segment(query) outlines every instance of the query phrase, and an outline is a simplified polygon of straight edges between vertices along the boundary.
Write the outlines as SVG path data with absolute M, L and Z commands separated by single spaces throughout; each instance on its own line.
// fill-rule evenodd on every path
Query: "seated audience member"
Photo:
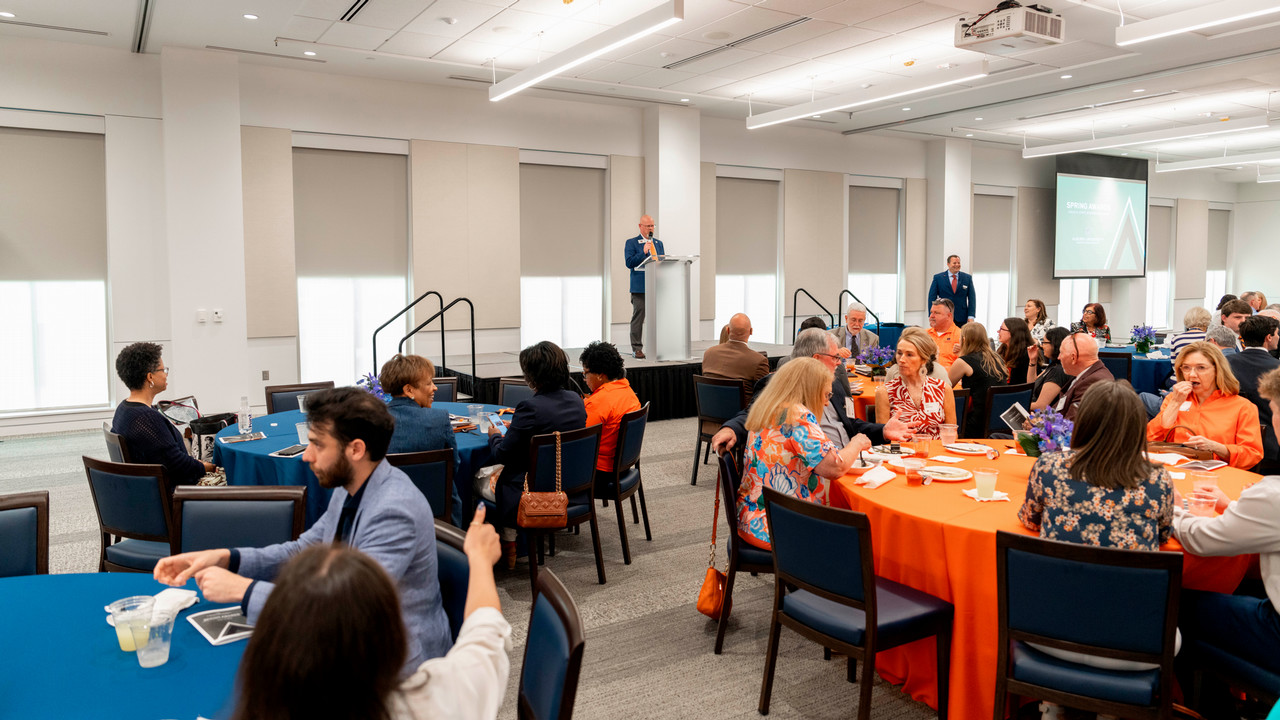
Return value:
M 896 419 L 889 419 L 883 424 L 869 423 L 854 416 L 852 399 L 836 379 L 832 381 L 830 401 L 826 402 L 819 420 L 827 437 L 833 440 L 840 438 L 846 440 L 861 434 L 867 435 L 873 443 L 910 440 L 912 436 L 912 429 L 909 424 Z M 788 360 L 807 358 L 815 359 L 829 369 L 838 369 L 842 363 L 834 336 L 824 330 L 813 328 L 799 332 Z M 752 406 L 777 372 L 764 377 L 755 389 L 755 397 L 749 406 L 724 424 L 711 440 L 714 452 L 721 453 L 743 447 L 747 437 L 746 421 Z M 779 373 L 785 365 L 779 362 Z
M 1034 382 L 1030 411 L 1039 410 L 1054 404 L 1062 392 L 1074 379 L 1067 374 L 1062 365 L 1060 355 L 1062 342 L 1070 335 L 1068 328 L 1054 327 L 1047 332 L 1043 341 L 1037 346 L 1027 348 L 1032 365 L 1039 367 L 1040 371 Z
M 1222 351 L 1224 355 L 1229 355 L 1237 352 L 1237 345 L 1239 338 L 1235 330 L 1224 325 L 1213 325 L 1206 332 L 1206 340 L 1216 346 Z
M 1266 306 L 1264 309 L 1280 313 L 1280 303 L 1274 303 Z
M 1085 332 L 1102 343 L 1111 341 L 1111 333 L 1107 323 L 1105 310 L 1100 303 L 1087 303 L 1083 310 L 1081 322 L 1085 325 Z
M 818 422 L 818 409 L 828 404 L 827 396 L 833 381 L 831 370 L 813 358 L 797 358 L 778 372 L 751 407 L 745 424 L 749 434 L 746 442 L 742 481 L 739 489 L 737 531 L 746 542 L 765 549 L 772 548 L 762 495 L 764 486 L 821 505 L 829 505 L 830 482 L 842 476 L 861 451 L 871 448 L 871 440 L 860 433 L 842 448 L 826 437 Z
M 729 325 L 726 323 L 721 329 L 719 335 L 718 344 L 723 344 L 729 341 Z
M 167 475 L 174 484 L 194 484 L 214 468 L 213 464 L 198 460 L 190 455 L 180 432 L 157 410 L 152 407 L 155 397 L 167 389 L 169 370 L 164 364 L 161 345 L 145 342 L 136 342 L 122 349 L 115 362 L 117 375 L 130 391 L 129 396 L 116 407 L 111 430 L 122 437 L 129 451 L 131 463 L 163 465 Z
M 1033 344 L 1038 345 L 1043 339 L 1046 333 L 1055 326 L 1048 316 L 1046 307 L 1043 301 L 1038 299 L 1029 299 L 1024 306 L 1024 320 L 1028 327 L 1032 338 Z
M 845 395 L 850 396 L 852 392 L 845 360 L 851 359 L 851 352 L 846 348 L 840 347 L 834 351 L 838 358 L 834 371 L 835 380 Z M 798 332 L 803 332 L 811 328 L 827 331 L 827 322 L 821 318 L 816 316 L 811 316 L 800 323 Z M 775 371 L 780 368 L 791 359 L 790 355 L 779 358 L 775 366 Z
M 1232 300 L 1223 304 L 1219 311 L 1222 326 L 1229 328 L 1237 336 L 1235 346 L 1237 351 L 1242 348 L 1238 339 L 1240 323 L 1253 314 L 1253 308 L 1243 301 L 1239 300 Z
M 1221 297 L 1215 309 L 1220 313 L 1224 305 L 1228 302 L 1238 300 L 1237 296 L 1233 294 L 1226 294 Z M 1215 318 L 1215 323 L 1221 324 L 1221 320 L 1219 316 L 1218 318 Z
M 951 366 L 949 374 L 952 384 L 961 383 L 970 390 L 969 409 L 965 416 L 965 427 L 959 429 L 960 437 L 971 438 L 983 437 L 985 433 L 987 390 L 992 386 L 1006 384 L 1008 371 L 1004 360 L 992 349 L 984 325 L 975 321 L 967 323 L 961 330 L 961 355 Z
M 1270 317 L 1280 322 L 1280 305 L 1273 304 L 1258 312 L 1257 314 L 1266 317 Z M 1280 359 L 1280 348 L 1276 348 L 1269 353 L 1275 358 Z
M 460 467 L 461 462 L 448 411 L 431 407 L 437 387 L 434 383 L 435 368 L 431 361 L 422 356 L 397 354 L 383 365 L 379 377 L 380 386 L 393 397 L 386 405 L 395 422 L 394 431 L 386 453 L 406 453 L 448 449 L 453 452 L 455 469 Z M 452 488 L 452 523 L 458 528 L 462 524 L 462 508 L 456 481 Z
M 502 615 L 492 569 L 502 550 L 493 527 L 484 524 L 482 507 L 468 530 L 464 547 L 470 566 L 465 617 L 456 642 L 446 655 L 420 663 L 404 681 L 398 680 L 406 660 L 406 632 L 395 584 L 378 563 L 360 551 L 340 545 L 317 545 L 304 550 L 286 564 L 246 646 L 240 667 L 235 719 L 308 717 L 413 719 L 418 718 L 457 718 L 463 720 L 493 720 L 503 703 L 510 667 L 508 648 L 511 628 Z
M 945 367 L 940 363 L 934 363 L 933 369 L 928 376 L 944 381 L 950 388 L 953 384 L 949 375 L 949 368 Z M 913 335 L 918 335 L 932 340 L 930 333 L 924 329 L 916 326 L 911 326 L 903 329 L 899 339 Z M 889 366 L 884 377 L 885 382 L 892 380 L 899 375 L 899 367 L 895 364 Z
M 568 388 L 570 381 L 567 356 L 559 346 L 547 340 L 521 350 L 519 361 L 526 383 L 534 392 L 533 396 L 522 401 L 517 405 L 505 436 L 495 427 L 489 428 L 489 443 L 493 462 L 504 466 L 498 479 L 495 494 L 498 516 L 495 521 L 502 529 L 504 558 L 508 569 L 514 568 L 516 559 L 516 517 L 525 474 L 528 469 L 531 439 L 536 435 L 575 430 L 586 427 L 586 411 L 582 397 Z
M 1239 394 L 1251 402 L 1258 410 L 1263 442 L 1263 460 L 1251 471 L 1264 474 L 1280 473 L 1280 446 L 1270 428 L 1274 421 L 1268 401 L 1259 395 L 1258 386 L 1260 378 L 1268 372 L 1280 367 L 1280 361 L 1270 355 L 1280 343 L 1280 322 L 1260 313 L 1241 322 L 1241 338 L 1244 348 L 1241 352 L 1227 356 L 1227 362 L 1240 384 Z
M 1183 510 L 1179 498 L 1175 496 L 1173 533 L 1186 552 L 1203 556 L 1231 556 L 1259 553 L 1265 598 L 1183 589 L 1180 600 L 1179 627 L 1189 640 L 1201 639 L 1220 649 L 1280 676 L 1280 571 L 1280 477 L 1268 476 L 1242 490 L 1237 501 L 1230 501 L 1221 490 L 1214 487 L 1219 515 L 1208 517 L 1197 516 Z M 1225 687 L 1209 673 L 1204 673 L 1200 710 L 1210 717 L 1239 717 Z M 1273 417 L 1280 413 L 1280 370 L 1273 370 L 1259 378 L 1259 395 L 1269 401 Z M 1273 425 L 1272 433 L 1280 433 Z
M 1205 340 L 1207 331 L 1211 323 L 1211 316 L 1207 309 L 1198 306 L 1190 309 L 1184 314 L 1184 331 L 1173 336 L 1171 340 L 1172 354 L 1176 356 L 1183 348 L 1192 343 Z
M 328 508 L 318 521 L 297 540 L 261 548 L 219 549 L 184 553 L 159 560 L 153 574 L 157 581 L 180 588 L 193 575 L 207 602 L 240 604 L 251 623 L 256 625 L 273 590 L 275 580 L 286 561 L 312 546 L 342 543 L 368 554 L 386 570 L 398 587 L 404 620 L 409 632 L 406 671 L 410 672 L 425 660 L 445 655 L 452 643 L 449 626 L 442 604 L 438 581 L 434 523 L 427 500 L 403 472 L 387 463 L 384 458 L 395 424 L 383 401 L 353 386 L 312 392 L 308 396 L 309 445 L 303 455 L 322 487 L 334 489 Z
M 900 370 L 899 376 L 886 382 L 876 390 L 876 418 L 894 418 L 915 425 L 914 433 L 919 437 L 935 439 L 939 437 L 939 424 L 955 424 L 954 394 L 946 382 L 930 377 L 938 354 L 938 347 L 928 335 L 904 333 L 897 346 L 896 360 Z
M 1034 381 L 1035 373 L 1030 367 L 1028 348 L 1034 344 L 1026 323 L 1023 319 L 1011 317 L 1002 322 L 997 338 L 999 345 L 997 352 L 1007 368 L 1006 384 L 1013 385 L 1022 384 Z
M 960 348 L 960 335 L 959 328 L 954 322 L 954 306 L 951 301 L 941 297 L 933 302 L 930 309 L 928 335 L 937 346 L 937 362 L 941 364 L 944 369 L 949 369 L 954 360 L 959 356 Z
M 1061 347 L 1061 363 L 1066 374 L 1074 378 L 1062 393 L 1054 407 L 1066 418 L 1073 421 L 1084 394 L 1092 384 L 1105 380 L 1114 380 L 1114 377 L 1099 358 L 1099 341 L 1083 332 L 1073 333 L 1063 340 Z
M 1239 299 L 1249 305 L 1252 310 L 1255 314 L 1265 308 L 1268 305 L 1266 296 L 1260 291 L 1249 291 L 1242 294 Z
M 850 304 L 845 313 L 845 323 L 835 330 L 834 334 L 840 347 L 849 351 L 851 357 L 856 358 L 866 350 L 878 346 L 879 340 L 877 335 L 868 330 L 864 329 L 867 313 L 865 306 L 856 302 Z
M 750 319 L 745 314 L 739 313 L 731 317 L 729 323 L 729 338 L 727 343 L 713 345 L 704 352 L 702 363 L 702 375 L 715 378 L 738 380 L 744 383 L 749 399 L 755 384 L 770 371 L 768 359 L 759 352 L 750 348 L 747 343 L 753 331 Z
M 617 446 L 620 423 L 623 415 L 641 409 L 641 404 L 625 376 L 624 360 L 613 344 L 595 340 L 583 350 L 579 358 L 584 378 L 591 393 L 584 399 L 586 415 L 586 426 L 601 424 L 602 430 L 596 464 L 598 489 L 602 479 L 611 480 Z M 609 473 L 608 478 L 602 478 L 600 473 Z
M 1171 441 L 1210 451 L 1214 456 L 1237 468 L 1250 469 L 1261 460 L 1263 451 L 1258 411 L 1253 404 L 1239 394 L 1240 385 L 1221 351 L 1211 342 L 1199 342 L 1187 347 L 1174 361 L 1175 374 L 1178 381 L 1164 399 L 1160 412 L 1147 426 L 1147 438 L 1151 441 Z

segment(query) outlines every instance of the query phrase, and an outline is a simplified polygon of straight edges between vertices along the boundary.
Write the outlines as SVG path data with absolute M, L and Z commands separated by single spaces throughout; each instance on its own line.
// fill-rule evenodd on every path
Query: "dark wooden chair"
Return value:
M 1099 358 L 1117 380 L 1131 380 L 1132 370 L 1133 355 L 1126 352 L 1099 352 Z
M 449 621 L 452 638 L 456 641 L 465 617 L 465 610 L 469 581 L 470 566 L 464 550 L 465 535 L 460 530 L 436 517 L 435 525 L 437 556 L 437 571 L 442 603 Z
M 454 482 L 454 451 L 448 447 L 440 450 L 387 454 L 386 458 L 389 464 L 404 471 L 428 500 L 435 518 L 451 522 L 453 486 Z
M 561 489 L 568 497 L 567 521 L 565 528 L 523 528 L 528 542 L 531 586 L 537 587 L 538 564 L 544 561 L 543 539 L 562 529 L 575 528 L 586 522 L 590 525 L 599 583 L 604 584 L 606 579 L 594 500 L 595 466 L 602 426 L 597 424 L 577 430 L 560 433 L 561 461 Z M 556 486 L 556 439 L 554 433 L 534 435 L 530 442 L 530 461 L 526 478 L 529 489 L 534 492 L 553 492 Z M 550 550 L 554 556 L 554 543 Z
M 172 501 L 174 525 L 180 552 L 237 547 L 264 547 L 297 539 L 304 530 L 306 486 L 240 486 L 218 487 L 181 486 L 175 488 Z
M 722 512 L 729 527 L 723 542 L 727 549 L 728 560 L 723 607 L 718 624 L 714 653 L 721 654 L 725 635 L 732 606 L 732 595 L 736 574 L 741 571 L 753 573 L 773 573 L 774 569 L 772 553 L 745 542 L 737 533 L 737 521 L 738 515 L 736 501 L 741 478 L 732 457 L 727 453 L 719 456 L 718 491 L 721 495 Z
M 623 415 L 619 423 L 613 469 L 610 473 L 597 471 L 595 496 L 614 501 L 625 564 L 632 563 L 622 501 L 630 498 L 633 522 L 639 523 L 641 513 L 637 513 L 636 498 L 638 494 L 640 510 L 643 515 L 646 540 L 651 541 L 652 537 L 643 488 L 639 460 L 642 448 L 649 407 L 648 402 L 640 409 Z
M 968 406 L 971 392 L 968 388 L 952 389 L 954 398 L 955 414 L 958 435 L 959 439 L 965 437 L 965 420 L 968 410 Z
M 518 691 L 518 720 L 571 720 L 579 681 L 585 640 L 584 626 L 577 607 L 564 585 L 550 570 L 539 574 L 534 586 L 534 596 Z
M 533 396 L 534 392 L 523 379 L 505 378 L 499 378 L 499 400 L 498 404 L 514 408 L 520 402 Z
M 1025 383 L 1016 385 L 994 385 L 988 388 L 986 398 L 986 409 L 987 417 L 984 437 L 989 437 L 994 433 L 1006 433 L 1010 430 L 999 417 L 1016 403 L 1020 403 L 1029 413 L 1034 383 Z
M 152 464 L 125 464 L 97 460 L 86 456 L 82 458 L 98 518 L 102 544 L 99 567 L 100 571 L 150 573 L 159 559 L 179 552 L 178 536 L 174 529 L 171 505 L 173 486 L 162 465 Z
M 693 375 L 698 421 L 694 460 L 691 478 L 691 485 L 696 485 L 699 461 L 706 465 L 709 459 L 711 439 L 724 423 L 735 416 L 747 405 L 745 384 L 740 380 L 715 378 L 699 375 Z M 706 442 L 706 451 L 702 449 Z
M 111 424 L 105 421 L 102 426 L 105 441 L 107 448 L 109 457 L 112 462 L 123 463 L 127 463 L 131 462 L 130 455 L 127 444 L 121 435 L 114 433 L 111 429 Z
M 299 409 L 297 397 L 318 390 L 335 388 L 334 381 L 321 382 L 270 386 L 265 387 L 266 409 L 268 414 L 295 410 Z
M 49 491 L 33 491 L 0 496 L 0 555 L 0 578 L 48 573 L 49 541 Z
M 433 401 L 448 402 L 457 402 L 458 392 L 458 377 L 442 377 L 436 376 L 433 381 L 437 388 Z

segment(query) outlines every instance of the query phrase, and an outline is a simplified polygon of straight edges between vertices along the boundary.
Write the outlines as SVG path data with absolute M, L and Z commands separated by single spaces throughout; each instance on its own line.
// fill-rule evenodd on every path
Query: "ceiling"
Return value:
M 997 0 L 685 0 L 685 20 L 543 83 L 532 92 L 587 101 L 690 105 L 706 115 L 733 118 L 850 93 L 871 99 L 921 82 L 943 82 L 951 66 L 989 60 L 989 77 L 904 99 L 873 103 L 793 124 L 845 133 L 872 131 L 922 137 L 952 137 L 1009 147 L 1076 141 L 1265 114 L 1280 91 L 1280 14 L 1124 47 L 1114 45 L 1122 0 L 1053 0 L 1066 28 L 1064 43 L 1008 55 L 985 55 L 953 47 L 955 22 L 991 10 Z M 507 76 L 662 3 L 658 0 L 400 0 L 0 0 L 0 33 L 156 53 L 166 44 L 238 52 L 243 62 L 474 88 Z M 1280 149 L 1280 121 L 1274 129 L 1128 147 L 1105 152 L 1174 161 Z M 1206 4 L 1201 0 L 1123 0 L 1123 22 L 1131 23 Z M 1223 180 L 1253 181 L 1256 168 L 1224 168 Z M 1279 160 L 1261 165 L 1263 172 L 1280 170 Z

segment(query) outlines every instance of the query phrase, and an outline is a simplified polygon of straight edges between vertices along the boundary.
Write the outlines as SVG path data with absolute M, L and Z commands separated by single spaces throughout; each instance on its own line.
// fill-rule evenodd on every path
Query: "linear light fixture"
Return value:
M 489 87 L 490 100 L 496 102 L 599 56 L 679 22 L 683 19 L 684 0 L 669 0 L 661 6 L 654 8 L 568 48 Z
M 1263 152 L 1214 157 L 1202 159 L 1163 163 L 1156 163 L 1155 172 L 1173 172 L 1178 171 L 1209 168 L 1228 165 L 1232 166 L 1272 161 L 1280 161 L 1280 151 Z
M 1116 46 L 1125 46 L 1198 30 L 1219 25 L 1241 21 L 1274 13 L 1280 12 L 1280 3 L 1275 0 L 1222 0 L 1216 2 L 1154 18 L 1123 25 L 1115 29 Z
M 980 79 L 988 75 L 988 67 L 987 60 L 976 63 L 959 65 L 947 72 L 957 73 L 955 77 L 942 82 L 917 81 L 913 87 L 896 92 L 868 97 L 866 92 L 852 92 L 820 100 L 749 116 L 746 120 L 746 128 L 756 129 L 830 112 L 834 112 L 917 94 L 944 87 Z
M 1260 166 L 1256 166 L 1257 179 L 1256 183 L 1267 183 L 1280 182 L 1280 170 L 1270 173 L 1263 173 Z
M 1268 116 L 1261 116 L 1205 123 L 1168 129 L 1088 140 L 1024 148 L 1023 158 L 1030 158 L 1099 150 L 1173 140 L 1265 128 L 1269 126 Z

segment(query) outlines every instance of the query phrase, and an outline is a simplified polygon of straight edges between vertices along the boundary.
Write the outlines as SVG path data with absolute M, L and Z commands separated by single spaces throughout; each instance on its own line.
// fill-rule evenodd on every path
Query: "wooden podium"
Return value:
M 651 358 L 661 361 L 686 361 L 690 359 L 690 275 L 693 262 L 698 256 L 648 256 L 637 268 L 645 272 L 645 305 L 646 319 L 643 338 Z

